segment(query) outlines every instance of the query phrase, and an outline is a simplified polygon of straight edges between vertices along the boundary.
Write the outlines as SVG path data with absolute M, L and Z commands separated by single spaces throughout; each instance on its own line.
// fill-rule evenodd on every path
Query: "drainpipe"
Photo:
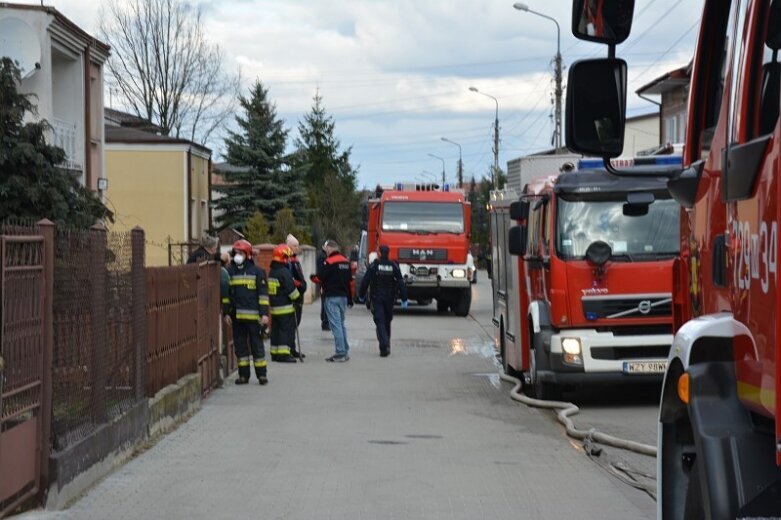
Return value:
M 91 140 L 92 136 L 91 121 L 91 101 L 92 97 L 91 88 L 91 46 L 87 45 L 84 54 L 84 100 L 85 108 L 84 112 L 85 116 L 84 121 L 84 156 L 85 186 L 89 189 L 94 191 L 97 189 L 96 180 L 93 175 L 91 155 Z
M 188 195 L 187 200 L 188 205 L 187 210 L 187 224 L 188 230 L 186 236 L 188 236 L 190 240 L 194 240 L 192 228 L 193 210 L 192 183 L 192 147 L 188 145 L 187 154 L 187 191 Z
M 638 92 L 637 94 L 640 98 L 653 104 L 659 106 L 659 146 L 662 146 L 663 127 L 662 114 L 662 103 L 648 97 Z

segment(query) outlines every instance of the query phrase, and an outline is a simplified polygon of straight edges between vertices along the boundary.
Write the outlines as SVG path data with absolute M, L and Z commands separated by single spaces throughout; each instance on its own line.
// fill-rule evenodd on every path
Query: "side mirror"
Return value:
M 654 202 L 655 198 L 652 192 L 632 192 L 627 194 L 627 202 L 623 206 L 623 215 L 632 217 L 643 216 L 648 214 L 650 204 Z
M 624 60 L 613 58 L 583 60 L 573 63 L 569 69 L 566 105 L 566 145 L 572 152 L 607 158 L 616 158 L 623 152 L 624 144 L 627 80 L 627 65 Z
M 573 0 L 572 33 L 577 39 L 612 45 L 620 44 L 627 39 L 631 31 L 634 7 L 634 0 L 612 0 L 608 1 L 596 0 Z
M 527 247 L 527 226 L 512 226 L 508 233 L 508 249 L 511 255 L 516 256 L 521 256 L 525 255 Z
M 513 202 L 510 206 L 510 217 L 512 220 L 519 221 L 527 220 L 528 218 L 530 206 L 529 202 L 525 200 Z

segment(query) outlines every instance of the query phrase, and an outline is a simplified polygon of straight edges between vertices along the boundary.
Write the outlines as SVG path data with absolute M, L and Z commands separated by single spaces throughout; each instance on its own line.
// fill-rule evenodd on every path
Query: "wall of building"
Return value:
M 681 87 L 668 91 L 662 95 L 662 143 L 678 143 L 682 142 L 685 134 L 687 101 L 688 95 L 688 87 Z
M 636 157 L 639 151 L 658 147 L 660 144 L 659 125 L 659 114 L 654 114 L 648 117 L 637 118 L 627 121 L 625 132 L 624 149 L 621 157 Z
M 150 266 L 168 265 L 168 240 L 177 243 L 186 241 L 186 149 L 155 151 L 156 145 L 124 145 L 106 144 L 106 176 L 108 180 L 108 189 L 105 194 L 107 204 L 115 213 L 115 221 L 111 228 L 118 231 L 127 231 L 138 225 L 145 230 L 147 243 L 146 252 L 146 263 Z
M 210 192 L 209 187 L 210 179 L 209 156 L 197 149 L 193 149 L 191 153 L 190 190 L 190 212 L 191 216 L 190 227 L 190 239 L 196 241 L 200 239 L 204 232 L 208 231 L 211 227 L 211 223 L 209 219 Z

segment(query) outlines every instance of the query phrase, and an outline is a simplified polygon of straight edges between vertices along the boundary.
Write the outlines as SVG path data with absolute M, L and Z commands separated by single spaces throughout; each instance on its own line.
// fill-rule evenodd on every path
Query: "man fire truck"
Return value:
M 369 252 L 378 251 L 380 245 L 387 245 L 390 249 L 390 258 L 399 262 L 410 299 L 424 305 L 436 298 L 438 311 L 445 312 L 450 308 L 457 316 L 467 316 L 470 310 L 471 298 L 470 268 L 467 264 L 470 236 L 471 208 L 462 191 L 428 184 L 404 184 L 400 183 L 388 189 L 378 189 L 368 201 L 367 226 L 367 248 Z
M 672 339 L 672 265 L 678 254 L 679 206 L 670 196 L 663 178 L 635 179 L 617 178 L 602 170 L 582 170 L 534 180 L 527 184 L 519 199 L 514 193 L 492 192 L 492 238 L 494 246 L 495 331 L 506 372 L 523 374 L 528 393 L 542 399 L 554 398 L 561 386 L 661 381 Z
M 781 304 L 778 284 L 781 130 L 778 111 L 781 100 L 781 0 L 705 0 L 692 71 L 682 169 L 659 169 L 655 174 L 668 176 L 670 191 L 682 206 L 681 259 L 674 270 L 673 312 L 677 329 L 665 377 L 660 408 L 657 463 L 658 517 L 666 519 L 781 518 L 781 325 L 777 310 Z M 614 38 L 598 38 L 580 33 L 573 19 L 573 33 L 578 37 L 609 45 L 609 58 L 576 62 L 570 66 L 567 94 L 567 146 L 573 151 L 601 157 L 609 168 L 609 159 L 621 153 L 625 120 L 627 63 L 615 57 L 615 46 L 625 40 L 630 32 L 634 1 L 622 0 L 620 19 L 605 20 L 615 26 Z M 572 13 L 582 12 L 583 0 L 575 0 Z M 638 175 L 637 171 L 614 171 L 619 175 Z

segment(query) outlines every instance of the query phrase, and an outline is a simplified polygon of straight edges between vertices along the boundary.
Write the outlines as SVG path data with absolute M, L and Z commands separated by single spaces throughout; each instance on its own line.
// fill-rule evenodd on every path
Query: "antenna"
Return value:
M 0 18 L 0 56 L 11 58 L 19 68 L 23 79 L 28 78 L 41 68 L 41 48 L 39 39 L 33 28 L 21 19 L 13 17 Z

